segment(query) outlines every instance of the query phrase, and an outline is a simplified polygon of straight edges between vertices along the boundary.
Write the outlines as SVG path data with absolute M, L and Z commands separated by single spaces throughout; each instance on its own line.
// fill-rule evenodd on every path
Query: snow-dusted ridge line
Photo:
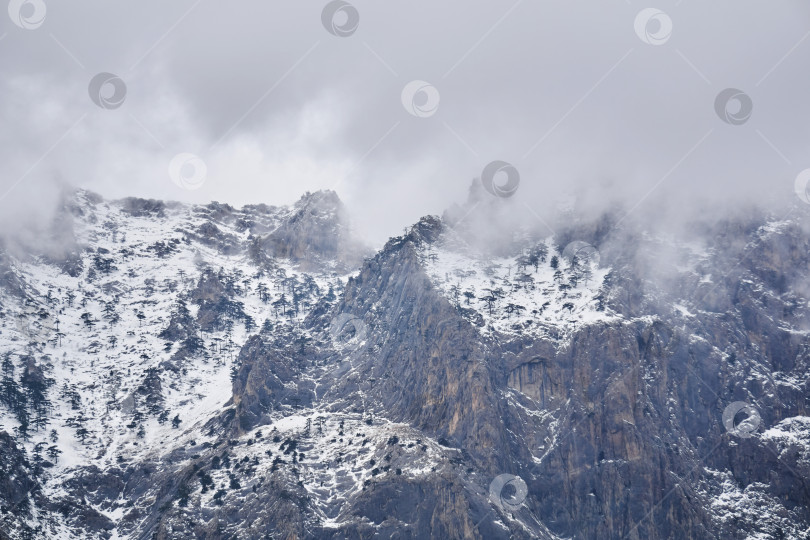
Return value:
M 435 287 L 467 318 L 486 335 L 512 336 L 525 334 L 556 339 L 569 336 L 580 327 L 594 323 L 614 321 L 619 317 L 605 305 L 602 286 L 612 269 L 585 264 L 574 264 L 548 246 L 555 246 L 551 237 L 541 243 L 544 247 L 537 259 L 525 266 L 529 253 L 521 253 L 511 257 L 491 257 L 476 251 L 460 239 L 454 231 L 445 233 L 437 243 L 420 245 L 419 252 L 427 273 Z
M 0 358 L 10 352 L 17 382 L 24 368 L 23 354 L 32 355 L 52 384 L 48 392 L 50 402 L 49 423 L 45 429 L 30 429 L 24 446 L 30 456 L 38 446 L 54 447 L 53 466 L 43 475 L 45 496 L 56 499 L 66 495 L 63 485 L 80 470 L 91 465 L 104 470 L 123 463 L 161 461 L 175 449 L 193 440 L 200 443 L 210 439 L 201 431 L 206 422 L 220 413 L 231 396 L 231 371 L 238 349 L 268 320 L 272 326 L 299 326 L 318 298 L 303 296 L 294 314 L 289 282 L 302 283 L 308 279 L 323 294 L 332 287 L 338 292 L 350 274 L 336 272 L 334 267 L 321 272 L 303 272 L 287 260 L 275 259 L 267 272 L 258 268 L 243 251 L 227 256 L 216 247 L 185 238 L 210 222 L 208 207 L 171 203 L 162 207 L 161 215 L 131 215 L 123 201 L 97 201 L 86 193 L 77 193 L 72 223 L 84 270 L 75 278 L 38 259 L 12 260 L 12 267 L 30 288 L 30 299 L 24 303 L 0 290 L 0 302 L 4 315 L 0 324 Z M 161 369 L 172 362 L 179 347 L 158 336 L 167 326 L 180 296 L 192 291 L 204 266 L 234 278 L 242 293 L 237 297 L 246 316 L 255 322 L 251 329 L 240 318 L 231 329 L 224 328 L 202 335 L 206 353 L 176 366 L 178 377 Z M 145 404 L 138 391 L 150 369 L 161 370 L 162 406 L 170 414 L 163 421 L 150 414 L 133 421 L 134 408 Z M 217 229 L 244 244 L 251 233 L 231 219 L 216 221 Z M 262 218 L 270 233 L 295 209 L 270 207 Z M 22 428 L 16 417 L 0 405 L 0 429 L 14 434 Z M 52 534 L 64 535 L 67 528 L 55 522 Z M 177 242 L 161 255 L 153 247 L 169 245 L 173 238 Z M 258 292 L 259 283 L 266 287 L 268 299 L 263 300 Z M 97 267 L 96 258 L 110 260 L 108 267 Z M 197 316 L 197 305 L 187 304 L 191 317 Z M 114 519 L 118 511 L 95 509 Z M 272 305 L 286 294 L 287 305 Z M 218 350 L 226 341 L 231 343 L 229 350 Z M 64 398 L 71 391 L 76 399 Z

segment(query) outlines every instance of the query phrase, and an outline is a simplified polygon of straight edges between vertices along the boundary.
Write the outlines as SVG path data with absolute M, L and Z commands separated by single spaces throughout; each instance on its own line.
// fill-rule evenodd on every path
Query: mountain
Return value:
M 810 420 L 808 394 L 810 347 L 810 230 L 804 217 L 780 218 L 753 211 L 744 218 L 694 222 L 678 235 L 661 235 L 610 213 L 588 220 L 567 210 L 554 218 L 555 231 L 514 225 L 509 200 L 492 198 L 476 186 L 468 202 L 439 216 L 427 216 L 375 252 L 353 237 L 346 210 L 334 192 L 308 193 L 291 207 L 192 205 L 132 198 L 111 202 L 84 190 L 67 196 L 46 237 L 35 243 L 4 238 L 0 259 L 0 539 L 349 538 L 810 538 Z

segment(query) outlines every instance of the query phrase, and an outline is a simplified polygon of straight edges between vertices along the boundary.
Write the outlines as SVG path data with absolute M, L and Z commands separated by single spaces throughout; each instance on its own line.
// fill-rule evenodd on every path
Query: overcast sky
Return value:
M 356 0 L 335 15 L 335 36 L 323 25 L 326 1 L 196 0 L 112 2 L 108 0 L 12 1 L 0 25 L 0 90 L 1 132 L 0 223 L 5 229 L 46 214 L 60 185 L 85 187 L 112 198 L 132 195 L 197 202 L 289 204 L 307 190 L 335 189 L 353 212 L 358 230 L 376 244 L 426 214 L 436 213 L 465 198 L 468 185 L 493 159 L 512 163 L 520 173 L 520 187 L 507 203 L 542 215 L 561 196 L 572 192 L 584 202 L 611 198 L 636 211 L 663 204 L 680 212 L 702 202 L 718 206 L 792 196 L 794 178 L 810 164 L 810 4 L 806 0 L 758 1 L 663 1 L 652 6 L 635 0 L 490 2 L 405 0 Z M 199 189 L 189 191 L 171 180 L 169 164 L 178 153 L 197 154 L 208 169 Z M 718 94 L 729 87 L 742 90 L 754 106 L 749 119 L 734 121 L 739 101 L 728 103 L 732 124 L 722 120 L 714 107 Z M 105 109 L 90 99 L 90 80 L 104 72 L 115 74 L 126 86 L 126 94 L 112 95 L 113 85 L 102 86 L 102 97 L 114 100 Z M 410 113 L 403 104 L 402 91 L 412 80 L 426 81 L 436 89 L 417 94 Z M 345 16 L 354 8 L 360 19 L 354 32 Z

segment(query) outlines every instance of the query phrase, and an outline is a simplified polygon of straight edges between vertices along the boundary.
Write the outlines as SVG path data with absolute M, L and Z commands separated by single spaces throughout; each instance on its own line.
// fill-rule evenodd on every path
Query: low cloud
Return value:
M 810 58 L 810 5 L 799 1 L 768 5 L 752 1 L 723 1 L 705 5 L 687 2 L 662 8 L 673 29 L 651 20 L 647 27 L 656 40 L 638 35 L 635 24 L 642 7 L 619 3 L 584 7 L 561 1 L 477 6 L 462 2 L 353 2 L 361 19 L 357 30 L 345 38 L 332 35 L 323 27 L 319 3 L 245 1 L 231 6 L 187 0 L 169 5 L 154 0 L 128 5 L 81 0 L 64 5 L 48 1 L 43 25 L 28 31 L 7 20 L 0 27 L 0 53 L 3 126 L 0 144 L 5 173 L 0 177 L 0 224 L 7 232 L 47 220 L 63 186 L 87 187 L 108 197 L 141 196 L 197 202 L 289 204 L 306 190 L 336 189 L 352 211 L 359 232 L 377 245 L 426 213 L 436 214 L 465 198 L 469 184 L 493 159 L 509 162 L 520 171 L 521 184 L 512 202 L 544 218 L 564 198 L 574 198 L 582 210 L 595 214 L 618 205 L 639 219 L 724 213 L 752 204 L 780 204 L 792 196 L 794 177 L 810 165 L 810 80 L 803 74 Z M 208 175 L 199 190 L 181 190 L 168 176 L 168 162 L 182 151 L 198 155 L 207 165 Z M 119 109 L 101 109 L 88 95 L 88 83 L 99 72 L 115 73 L 126 85 L 126 97 Z M 401 92 L 414 79 L 433 84 L 440 99 L 434 114 L 417 116 L 402 106 Z M 723 120 L 714 108 L 717 96 L 728 87 L 742 90 L 754 106 L 750 118 L 736 126 Z

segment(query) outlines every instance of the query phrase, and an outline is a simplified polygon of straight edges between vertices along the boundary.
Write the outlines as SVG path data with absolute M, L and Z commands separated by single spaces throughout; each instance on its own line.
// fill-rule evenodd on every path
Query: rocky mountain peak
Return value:
M 306 268 L 313 268 L 328 261 L 336 262 L 344 268 L 355 267 L 368 251 L 352 235 L 347 214 L 344 205 L 334 191 L 318 191 L 313 193 L 307 193 L 293 205 L 288 215 L 283 218 L 277 228 L 258 241 L 260 248 L 270 256 L 287 258 Z
M 337 193 L 332 190 L 319 190 L 314 192 L 306 192 L 301 196 L 299 200 L 294 203 L 294 207 L 298 209 L 306 209 L 317 210 L 326 213 L 331 213 L 344 212 L 344 206 Z
M 478 237 L 489 215 L 426 216 L 371 257 L 352 237 L 344 206 L 333 192 L 316 192 L 288 206 L 187 205 L 140 199 L 106 201 L 86 192 L 77 195 L 70 210 L 70 265 L 55 257 L 0 251 L 0 444 L 8 455 L 0 466 L 0 506 L 28 511 L 0 513 L 0 538 L 157 538 L 302 537 L 581 538 L 800 538 L 810 523 L 808 510 L 810 295 L 802 280 L 810 270 L 810 228 L 800 221 L 757 217 L 674 239 L 627 227 L 617 229 L 611 216 L 572 222 L 552 235 L 514 228 Z

